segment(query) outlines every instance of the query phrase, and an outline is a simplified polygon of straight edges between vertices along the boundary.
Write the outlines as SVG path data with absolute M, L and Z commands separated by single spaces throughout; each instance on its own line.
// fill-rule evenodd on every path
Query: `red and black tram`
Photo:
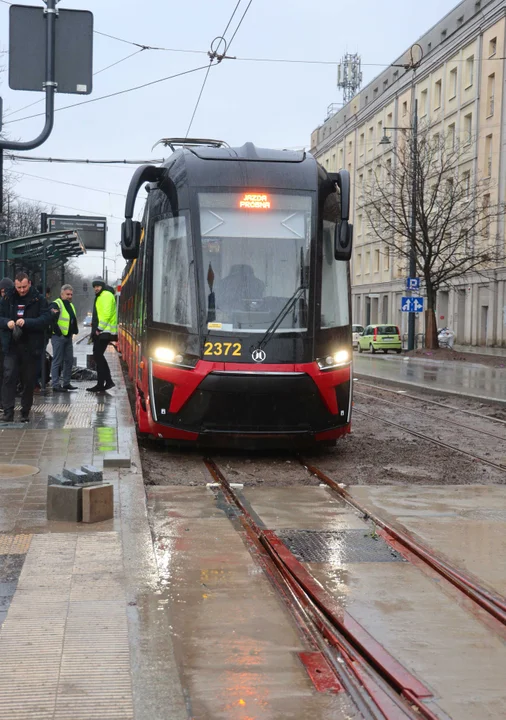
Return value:
M 128 263 L 123 276 L 119 308 L 119 343 L 136 391 L 136 419 L 139 431 L 172 440 L 247 445 L 258 440 L 331 442 L 350 431 L 352 385 L 349 264 L 353 229 L 349 222 L 350 180 L 346 171 L 329 175 L 309 153 L 260 149 L 249 143 L 234 149 L 219 141 L 169 139 L 162 141 L 174 151 L 162 166 L 146 165 L 138 168 L 130 182 L 122 231 L 122 252 Z M 142 222 L 133 221 L 135 200 L 140 187 L 146 183 L 148 192 Z

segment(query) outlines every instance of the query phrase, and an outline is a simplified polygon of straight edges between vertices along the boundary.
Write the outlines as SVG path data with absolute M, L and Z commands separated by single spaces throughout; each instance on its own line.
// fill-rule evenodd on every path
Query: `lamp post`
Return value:
M 411 130 L 412 134 L 411 152 L 412 154 L 411 162 L 412 172 L 412 187 L 410 229 L 409 278 L 415 278 L 416 274 L 416 210 L 417 188 L 417 146 L 418 124 L 418 100 L 415 98 L 413 116 L 411 128 L 393 127 L 385 127 L 384 130 Z M 415 349 L 415 313 L 411 311 L 408 315 L 408 351 Z M 382 145 L 391 145 L 391 140 L 385 133 L 379 144 Z

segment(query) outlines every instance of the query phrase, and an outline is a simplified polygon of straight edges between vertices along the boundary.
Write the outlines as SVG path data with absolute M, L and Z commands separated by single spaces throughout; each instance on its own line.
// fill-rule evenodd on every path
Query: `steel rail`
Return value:
M 502 624 L 506 627 L 506 598 L 489 591 L 463 572 L 457 569 L 407 533 L 399 530 L 376 515 L 360 503 L 344 488 L 340 487 L 336 481 L 318 468 L 299 457 L 299 461 L 306 470 L 326 484 L 350 505 L 382 529 L 401 546 L 419 558 Z M 397 544 L 394 549 L 399 550 Z M 389 537 L 385 538 L 389 543 Z
M 465 456 L 491 466 L 500 471 L 506 472 L 506 466 L 486 459 L 482 457 L 461 449 L 420 432 L 410 429 L 405 426 L 388 419 L 380 417 L 364 410 L 354 407 L 352 412 L 361 414 L 365 416 L 393 426 L 405 432 L 432 443 L 461 454 Z
M 397 407 L 412 413 L 422 414 L 432 419 L 440 419 L 423 410 L 406 406 L 401 403 L 397 403 L 393 401 L 378 397 L 369 395 L 356 390 L 354 390 L 353 395 L 359 395 L 367 398 L 371 400 L 380 402 Z M 501 441 L 506 442 L 506 436 L 500 436 L 485 430 L 483 430 L 465 425 L 456 421 L 444 417 L 444 422 L 454 425 L 469 431 L 486 435 Z M 400 395 L 399 397 L 404 397 L 404 395 Z M 424 402 L 422 399 L 420 402 Z
M 471 410 L 459 408 L 451 405 L 447 405 L 433 400 L 421 398 L 406 392 L 401 392 L 398 390 L 365 382 L 357 379 L 357 382 L 364 386 L 391 393 L 396 394 L 403 397 L 407 397 L 418 401 L 435 405 L 443 408 L 447 410 L 451 410 L 481 418 L 489 421 L 506 425 L 506 420 L 501 419 L 488 416 Z M 472 399 L 471 396 L 465 396 L 466 399 Z M 437 392 L 439 391 L 429 389 L 433 392 Z M 480 398 L 476 398 L 477 401 Z
M 214 461 L 208 458 L 203 461 L 214 480 L 220 485 L 228 502 L 239 509 L 243 525 L 249 529 L 266 550 L 278 569 L 285 582 L 304 607 L 324 638 L 338 651 L 350 671 L 384 718 L 391 720 L 398 718 L 425 718 L 429 720 L 437 720 L 437 717 L 425 703 L 433 698 L 431 691 L 405 668 L 335 601 L 288 549 L 274 532 L 259 527 L 242 501 Z M 326 654 L 328 660 L 337 672 L 341 669 L 334 659 Z M 380 676 L 375 678 L 372 672 Z

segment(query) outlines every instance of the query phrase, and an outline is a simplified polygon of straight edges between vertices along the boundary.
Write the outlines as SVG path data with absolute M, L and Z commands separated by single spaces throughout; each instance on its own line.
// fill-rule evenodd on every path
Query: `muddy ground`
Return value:
M 404 353 L 404 356 L 422 358 L 425 360 L 454 361 L 466 363 L 470 364 L 475 363 L 492 367 L 502 368 L 506 367 L 506 357 L 488 355 L 475 353 L 468 353 L 455 351 L 448 348 L 439 348 L 434 350 L 420 349 Z
M 485 416 L 506 420 L 505 409 L 464 398 L 448 398 L 436 393 L 410 391 L 418 400 L 364 386 L 365 380 L 355 382 L 355 411 L 352 421 L 352 433 L 337 442 L 336 447 L 304 452 L 305 458 L 346 485 L 445 484 L 489 484 L 506 482 L 506 425 L 489 420 Z M 178 449 L 157 440 L 141 438 L 139 444 L 146 485 L 200 485 L 212 481 L 202 459 L 211 456 L 225 473 L 230 481 L 250 486 L 286 486 L 302 484 L 320 484 L 300 464 L 294 451 L 228 451 L 192 448 Z M 364 411 L 413 429 L 504 466 L 503 471 L 449 449 L 441 447 L 359 412 Z M 429 404 L 427 399 L 441 402 L 452 409 L 438 408 Z M 464 414 L 453 408 L 467 409 L 480 414 L 483 418 Z M 449 425 L 447 419 L 454 419 L 469 429 Z M 381 402 L 381 397 L 396 404 L 391 406 Z M 492 435 L 480 434 L 482 429 Z

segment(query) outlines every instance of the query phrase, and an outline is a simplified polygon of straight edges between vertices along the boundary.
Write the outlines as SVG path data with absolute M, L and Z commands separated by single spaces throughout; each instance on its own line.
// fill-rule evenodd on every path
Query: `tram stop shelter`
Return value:
M 72 258 L 86 254 L 86 250 L 80 237 L 78 231 L 54 231 L 12 239 L 0 239 L 0 278 L 7 277 L 13 278 L 17 272 L 27 272 L 30 276 L 39 275 L 42 288 L 46 288 L 46 281 L 48 272 L 59 267 L 61 271 L 61 284 L 65 283 L 65 264 Z M 46 379 L 44 370 L 45 362 L 45 357 L 43 353 L 42 362 L 42 389 L 46 388 Z
M 21 270 L 32 275 L 39 274 L 42 287 L 46 286 L 47 273 L 59 267 L 61 271 L 62 284 L 64 283 L 65 265 L 70 259 L 85 254 L 86 250 L 82 241 L 77 231 L 54 231 L 12 239 L 0 240 L 0 277 L 11 277 Z

